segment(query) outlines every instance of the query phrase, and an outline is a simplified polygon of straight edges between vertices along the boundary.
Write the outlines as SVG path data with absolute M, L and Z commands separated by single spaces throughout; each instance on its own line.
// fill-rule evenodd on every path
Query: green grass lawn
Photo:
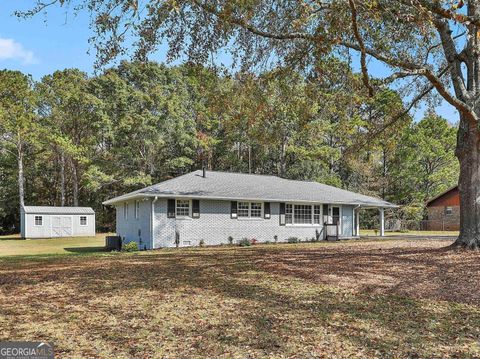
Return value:
M 459 232 L 457 231 L 404 231 L 400 232 L 385 232 L 385 235 L 390 236 L 407 236 L 411 235 L 420 236 L 458 236 Z M 378 235 L 379 231 L 371 230 L 360 230 L 360 235 L 363 236 L 373 236 Z
M 51 257 L 0 257 L 0 340 L 40 340 L 54 342 L 58 357 L 141 358 L 306 358 L 320 357 L 337 358 L 357 357 L 370 358 L 471 358 L 480 356 L 480 254 L 476 252 L 458 252 L 444 249 L 450 241 L 392 239 L 315 243 L 259 245 L 245 248 L 233 247 L 174 249 L 134 253 L 109 253 L 81 256 L 64 255 Z
M 82 237 L 62 238 L 40 239 L 24 240 L 20 239 L 19 235 L 7 236 L 0 236 L 0 257 L 5 256 L 13 256 L 20 255 L 24 256 L 35 255 L 44 255 L 84 253 L 101 251 L 105 244 L 105 236 L 109 234 L 98 234 L 94 237 Z

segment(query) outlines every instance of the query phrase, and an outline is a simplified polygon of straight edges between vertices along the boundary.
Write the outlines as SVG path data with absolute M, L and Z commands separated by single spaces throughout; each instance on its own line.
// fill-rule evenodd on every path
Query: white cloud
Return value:
M 2 38 L 0 36 L 0 61 L 5 60 L 20 60 L 24 65 L 33 64 L 38 62 L 32 51 L 27 50 L 19 43 L 12 39 Z

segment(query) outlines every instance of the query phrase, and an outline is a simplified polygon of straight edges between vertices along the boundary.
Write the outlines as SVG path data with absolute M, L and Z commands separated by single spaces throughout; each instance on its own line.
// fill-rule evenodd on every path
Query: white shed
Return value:
M 42 206 L 23 206 L 21 209 L 21 238 L 41 238 L 64 237 L 89 236 L 95 236 L 95 213 L 93 209 L 89 207 L 64 207 Z

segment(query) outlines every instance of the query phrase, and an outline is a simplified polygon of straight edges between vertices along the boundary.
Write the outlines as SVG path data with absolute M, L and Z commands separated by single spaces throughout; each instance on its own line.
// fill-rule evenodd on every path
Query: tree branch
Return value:
M 422 0 L 417 0 L 418 4 L 427 10 L 443 19 L 460 23 L 464 25 L 473 24 L 480 27 L 480 18 L 472 16 L 463 14 L 456 12 L 456 9 L 446 9 L 441 6 L 435 4 L 430 1 Z M 408 1 L 402 1 L 403 5 L 412 6 L 412 0 Z
M 313 40 L 317 41 L 323 39 L 322 37 L 310 35 L 310 34 L 302 32 L 280 33 L 273 33 L 261 30 L 252 25 L 244 19 L 230 15 L 229 16 L 229 22 L 239 26 L 256 35 L 266 38 L 280 40 L 293 40 L 298 39 Z M 218 11 L 215 7 L 204 3 L 198 0 L 192 0 L 193 3 L 205 11 L 211 14 L 216 16 L 220 19 L 224 18 L 222 13 Z
M 350 10 L 351 8 L 352 27 L 355 37 L 359 45 L 360 49 L 360 61 L 363 80 L 364 85 L 368 89 L 370 98 L 374 96 L 374 90 L 369 81 L 369 76 L 367 67 L 366 62 L 366 55 L 365 46 L 361 35 L 358 28 L 357 17 L 357 12 L 355 2 L 354 0 L 349 0 Z
M 478 119 L 472 108 L 463 101 L 464 97 L 455 98 L 446 88 L 439 78 L 428 68 L 408 61 L 395 59 L 383 54 L 378 51 L 343 40 L 331 44 L 342 46 L 369 55 L 382 62 L 391 66 L 404 69 L 418 75 L 421 75 L 427 78 L 433 86 L 446 101 L 453 106 L 469 120 L 476 123 Z M 230 22 L 239 26 L 254 34 L 267 38 L 280 40 L 295 39 L 301 39 L 317 42 L 327 40 L 321 36 L 314 36 L 310 34 L 302 32 L 273 33 L 261 30 L 257 28 L 245 20 L 228 14 Z M 199 0 L 192 0 L 194 4 L 211 14 L 212 14 L 222 19 L 222 14 L 212 6 L 204 3 Z M 457 81 L 453 84 L 462 92 L 464 91 L 464 86 Z M 442 39 L 442 42 L 454 42 L 449 34 L 449 39 Z M 452 69 L 457 73 L 458 67 L 456 66 Z
M 457 98 L 464 100 L 467 96 L 467 90 L 464 83 L 463 79 L 463 75 L 461 69 L 461 63 L 456 49 L 455 44 L 451 36 L 451 31 L 447 21 L 445 20 L 435 20 L 434 23 L 440 36 L 446 59 L 450 67 L 451 77 L 453 85 Z

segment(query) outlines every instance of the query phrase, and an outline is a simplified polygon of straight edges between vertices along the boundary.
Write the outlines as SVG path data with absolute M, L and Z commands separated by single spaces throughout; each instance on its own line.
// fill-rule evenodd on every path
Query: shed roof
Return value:
M 202 176 L 202 171 L 198 170 L 130 193 L 105 201 L 104 204 L 112 204 L 130 199 L 147 197 L 151 196 L 166 197 L 201 198 L 229 200 L 256 200 L 278 202 L 296 202 L 361 205 L 367 207 L 397 207 L 397 206 L 381 199 L 356 193 L 320 183 L 314 182 L 291 180 L 269 175 L 263 175 L 208 171 L 205 177 Z
M 426 206 L 428 206 L 432 204 L 435 201 L 448 194 L 453 191 L 458 191 L 458 185 L 454 185 L 456 186 L 451 187 L 445 191 L 430 199 L 426 202 Z
M 24 213 L 31 214 L 95 214 L 94 210 L 90 207 L 69 207 L 47 206 L 23 206 Z

